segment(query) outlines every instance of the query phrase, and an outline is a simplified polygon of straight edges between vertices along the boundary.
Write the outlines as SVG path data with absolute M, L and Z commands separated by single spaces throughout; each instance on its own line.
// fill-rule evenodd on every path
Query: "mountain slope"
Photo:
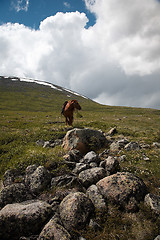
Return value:
M 81 103 L 86 106 L 90 101 L 90 104 L 99 105 L 86 97 L 79 94 L 70 90 L 63 88 L 53 84 L 36 80 L 13 77 L 6 77 L 0 76 L 0 109 L 9 110 L 17 110 L 24 111 L 22 110 L 33 111 L 47 111 L 60 110 L 62 105 L 65 100 L 77 99 Z

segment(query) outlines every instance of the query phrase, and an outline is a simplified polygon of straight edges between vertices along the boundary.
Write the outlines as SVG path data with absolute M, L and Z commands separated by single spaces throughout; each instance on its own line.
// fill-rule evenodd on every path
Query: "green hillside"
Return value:
M 63 156 L 65 153 L 61 145 L 54 148 L 44 148 L 35 143 L 40 140 L 51 141 L 63 138 L 69 128 L 65 126 L 64 117 L 60 115 L 62 106 L 65 100 L 70 99 L 77 99 L 83 110 L 74 113 L 74 127 L 82 128 L 87 127 L 87 128 L 100 129 L 106 133 L 113 127 L 117 127 L 117 134 L 113 137 L 117 139 L 121 136 L 126 137 L 129 141 L 133 141 L 150 146 L 137 151 L 128 151 L 123 150 L 119 153 L 115 153 L 114 156 L 125 155 L 127 160 L 121 163 L 121 171 L 128 171 L 133 173 L 142 178 L 146 184 L 150 192 L 160 195 L 160 148 L 151 147 L 154 142 L 160 143 L 160 110 L 139 108 L 109 106 L 101 105 L 89 99 L 69 93 L 61 87 L 62 91 L 54 89 L 48 86 L 44 86 L 36 83 L 22 82 L 18 80 L 12 81 L 11 79 L 1 77 L 0 80 L 0 176 L 2 176 L 7 169 L 16 168 L 23 171 L 28 165 L 36 163 L 44 165 L 46 168 L 51 169 L 54 175 L 59 175 L 70 171 L 63 162 Z M 112 218 L 107 222 L 116 237 L 116 232 L 122 233 L 120 229 L 116 230 L 114 224 L 121 224 L 120 214 L 116 216 L 117 222 L 115 223 Z M 103 237 L 102 233 L 101 236 L 93 238 L 93 233 L 90 233 L 91 239 L 108 239 Z M 157 231 L 157 225 L 153 224 L 151 232 Z M 150 224 L 154 218 L 149 221 L 149 216 L 143 223 Z M 144 160 L 144 155 L 149 158 L 149 162 Z M 54 170 L 53 166 L 55 163 L 58 167 Z M 111 239 L 125 239 L 117 237 Z M 143 231 L 141 226 L 138 232 Z M 152 239 L 149 236 L 144 239 Z M 137 230 L 135 220 L 135 230 Z M 129 239 L 135 239 L 134 237 Z

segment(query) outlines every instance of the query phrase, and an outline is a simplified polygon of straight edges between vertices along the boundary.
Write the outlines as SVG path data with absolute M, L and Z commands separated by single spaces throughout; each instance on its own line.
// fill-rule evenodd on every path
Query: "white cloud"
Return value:
M 17 1 L 12 1 L 11 4 L 14 9 L 18 12 L 21 11 L 26 11 L 27 13 L 29 6 L 29 0 L 15 0 Z
M 39 30 L 30 29 L 22 25 L 9 23 L 5 25 L 0 26 L 0 75 L 14 75 L 22 77 L 29 77 L 41 79 L 74 90 L 83 94 L 102 103 L 113 105 L 119 105 L 149 107 L 160 108 L 160 83 L 159 79 L 160 75 L 160 14 L 160 5 L 158 1 L 154 0 L 120 0 L 85 0 L 87 8 L 96 15 L 96 22 L 94 26 L 87 29 L 85 27 L 88 20 L 85 14 L 77 12 L 65 13 L 58 13 L 54 16 L 49 17 L 40 23 Z

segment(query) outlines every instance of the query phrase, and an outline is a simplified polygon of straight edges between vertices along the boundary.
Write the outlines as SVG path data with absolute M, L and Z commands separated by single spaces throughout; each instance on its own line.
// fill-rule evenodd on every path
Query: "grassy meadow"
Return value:
M 146 184 L 150 192 L 160 195 L 160 149 L 152 147 L 153 142 L 160 142 L 160 110 L 139 108 L 121 107 L 105 106 L 79 96 L 73 95 L 69 97 L 65 91 L 58 91 L 46 86 L 33 83 L 14 81 L 1 78 L 0 81 L 0 176 L 2 177 L 4 173 L 7 169 L 17 168 L 24 171 L 27 166 L 34 163 L 46 166 L 49 170 L 55 163 L 57 167 L 53 172 L 55 176 L 69 171 L 63 162 L 63 156 L 65 153 L 61 145 L 54 148 L 44 148 L 35 144 L 39 140 L 48 141 L 63 138 L 68 129 L 65 125 L 64 118 L 60 114 L 62 106 L 65 100 L 72 98 L 78 100 L 83 110 L 74 113 L 74 127 L 100 129 L 106 133 L 113 127 L 117 127 L 117 134 L 113 137 L 117 138 L 124 136 L 130 141 L 135 141 L 140 143 L 149 144 L 149 148 L 144 148 L 138 151 L 133 151 L 127 152 L 123 149 L 120 153 L 116 153 L 115 156 L 126 155 L 126 161 L 121 163 L 121 171 L 128 171 L 133 173 L 142 178 Z M 112 210 L 112 215 L 108 217 L 99 218 L 99 222 L 104 226 L 102 231 L 94 232 L 89 229 L 82 231 L 83 236 L 88 240 L 115 239 L 125 240 L 129 239 L 136 240 L 152 240 L 159 233 L 158 225 L 160 222 L 154 214 L 142 204 L 139 213 L 135 214 L 122 213 L 114 207 Z M 144 160 L 144 155 L 148 157 L 149 161 Z

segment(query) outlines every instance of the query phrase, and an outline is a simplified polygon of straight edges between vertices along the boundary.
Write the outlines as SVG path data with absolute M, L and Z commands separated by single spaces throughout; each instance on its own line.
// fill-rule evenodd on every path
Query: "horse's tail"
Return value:
M 64 103 L 61 111 L 61 116 L 64 112 L 65 107 L 68 102 L 69 101 L 65 101 Z

